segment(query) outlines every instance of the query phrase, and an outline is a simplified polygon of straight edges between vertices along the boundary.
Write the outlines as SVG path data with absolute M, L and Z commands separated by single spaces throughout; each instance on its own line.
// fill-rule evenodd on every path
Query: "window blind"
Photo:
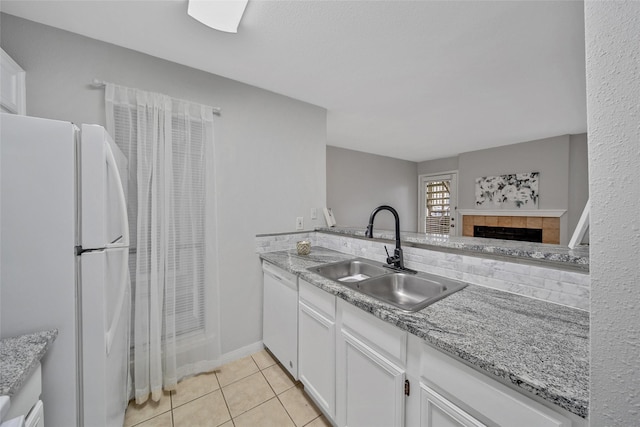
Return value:
M 171 172 L 171 183 L 168 196 L 173 199 L 175 221 L 169 223 L 169 241 L 175 242 L 168 247 L 167 270 L 175 279 L 175 333 L 178 338 L 192 333 L 203 332 L 205 325 L 205 269 L 205 167 L 203 127 L 201 122 L 181 120 L 178 114 L 173 114 L 171 125 L 172 140 L 171 153 L 173 166 Z M 138 218 L 138 168 L 146 166 L 138 163 L 137 135 L 138 131 L 138 111 L 134 105 L 116 105 L 114 109 L 115 141 L 128 158 L 129 162 L 128 185 L 128 211 L 131 244 L 129 262 L 132 284 L 132 295 L 135 295 L 136 275 L 138 262 L 142 262 L 142 270 L 148 270 L 150 260 L 145 259 L 140 260 L 137 253 L 138 240 L 137 236 Z

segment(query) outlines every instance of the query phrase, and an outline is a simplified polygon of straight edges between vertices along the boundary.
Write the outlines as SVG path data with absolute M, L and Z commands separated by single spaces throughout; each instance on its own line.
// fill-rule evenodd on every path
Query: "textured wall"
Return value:
M 586 1 L 585 6 L 587 96 L 591 214 L 590 234 L 591 284 L 591 425 L 595 427 L 618 426 L 638 426 L 640 422 L 640 166 L 640 1 L 610 2 Z
M 327 146 L 327 203 L 332 209 L 336 217 L 337 224 L 341 226 L 357 226 L 366 227 L 371 212 L 379 205 L 386 204 L 395 208 L 399 213 L 401 230 L 417 232 L 418 203 L 416 163 L 408 161 L 335 147 Z M 376 216 L 375 225 L 376 229 L 394 229 L 393 216 L 387 212 L 382 212 Z

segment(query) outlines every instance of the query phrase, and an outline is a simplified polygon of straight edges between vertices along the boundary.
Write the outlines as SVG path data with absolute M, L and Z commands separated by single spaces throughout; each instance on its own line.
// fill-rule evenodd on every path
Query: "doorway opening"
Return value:
M 434 175 L 419 175 L 419 232 L 423 233 L 445 235 L 456 235 L 457 209 L 457 172 L 447 172 L 449 173 Z

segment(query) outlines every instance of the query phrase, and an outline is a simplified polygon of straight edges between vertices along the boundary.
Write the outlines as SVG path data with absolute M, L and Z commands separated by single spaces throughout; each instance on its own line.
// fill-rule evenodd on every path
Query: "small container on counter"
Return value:
M 296 245 L 298 255 L 307 255 L 310 253 L 311 249 L 311 245 L 309 241 L 303 241 L 298 241 Z

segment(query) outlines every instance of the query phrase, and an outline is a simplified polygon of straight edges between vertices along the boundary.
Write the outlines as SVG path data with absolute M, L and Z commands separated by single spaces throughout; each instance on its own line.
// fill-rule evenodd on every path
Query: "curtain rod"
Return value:
M 107 82 L 102 80 L 97 79 L 93 79 L 89 86 L 91 86 L 95 88 L 103 88 L 106 86 Z M 221 114 L 221 108 L 217 107 L 211 107 L 212 109 L 212 114 L 220 116 Z

